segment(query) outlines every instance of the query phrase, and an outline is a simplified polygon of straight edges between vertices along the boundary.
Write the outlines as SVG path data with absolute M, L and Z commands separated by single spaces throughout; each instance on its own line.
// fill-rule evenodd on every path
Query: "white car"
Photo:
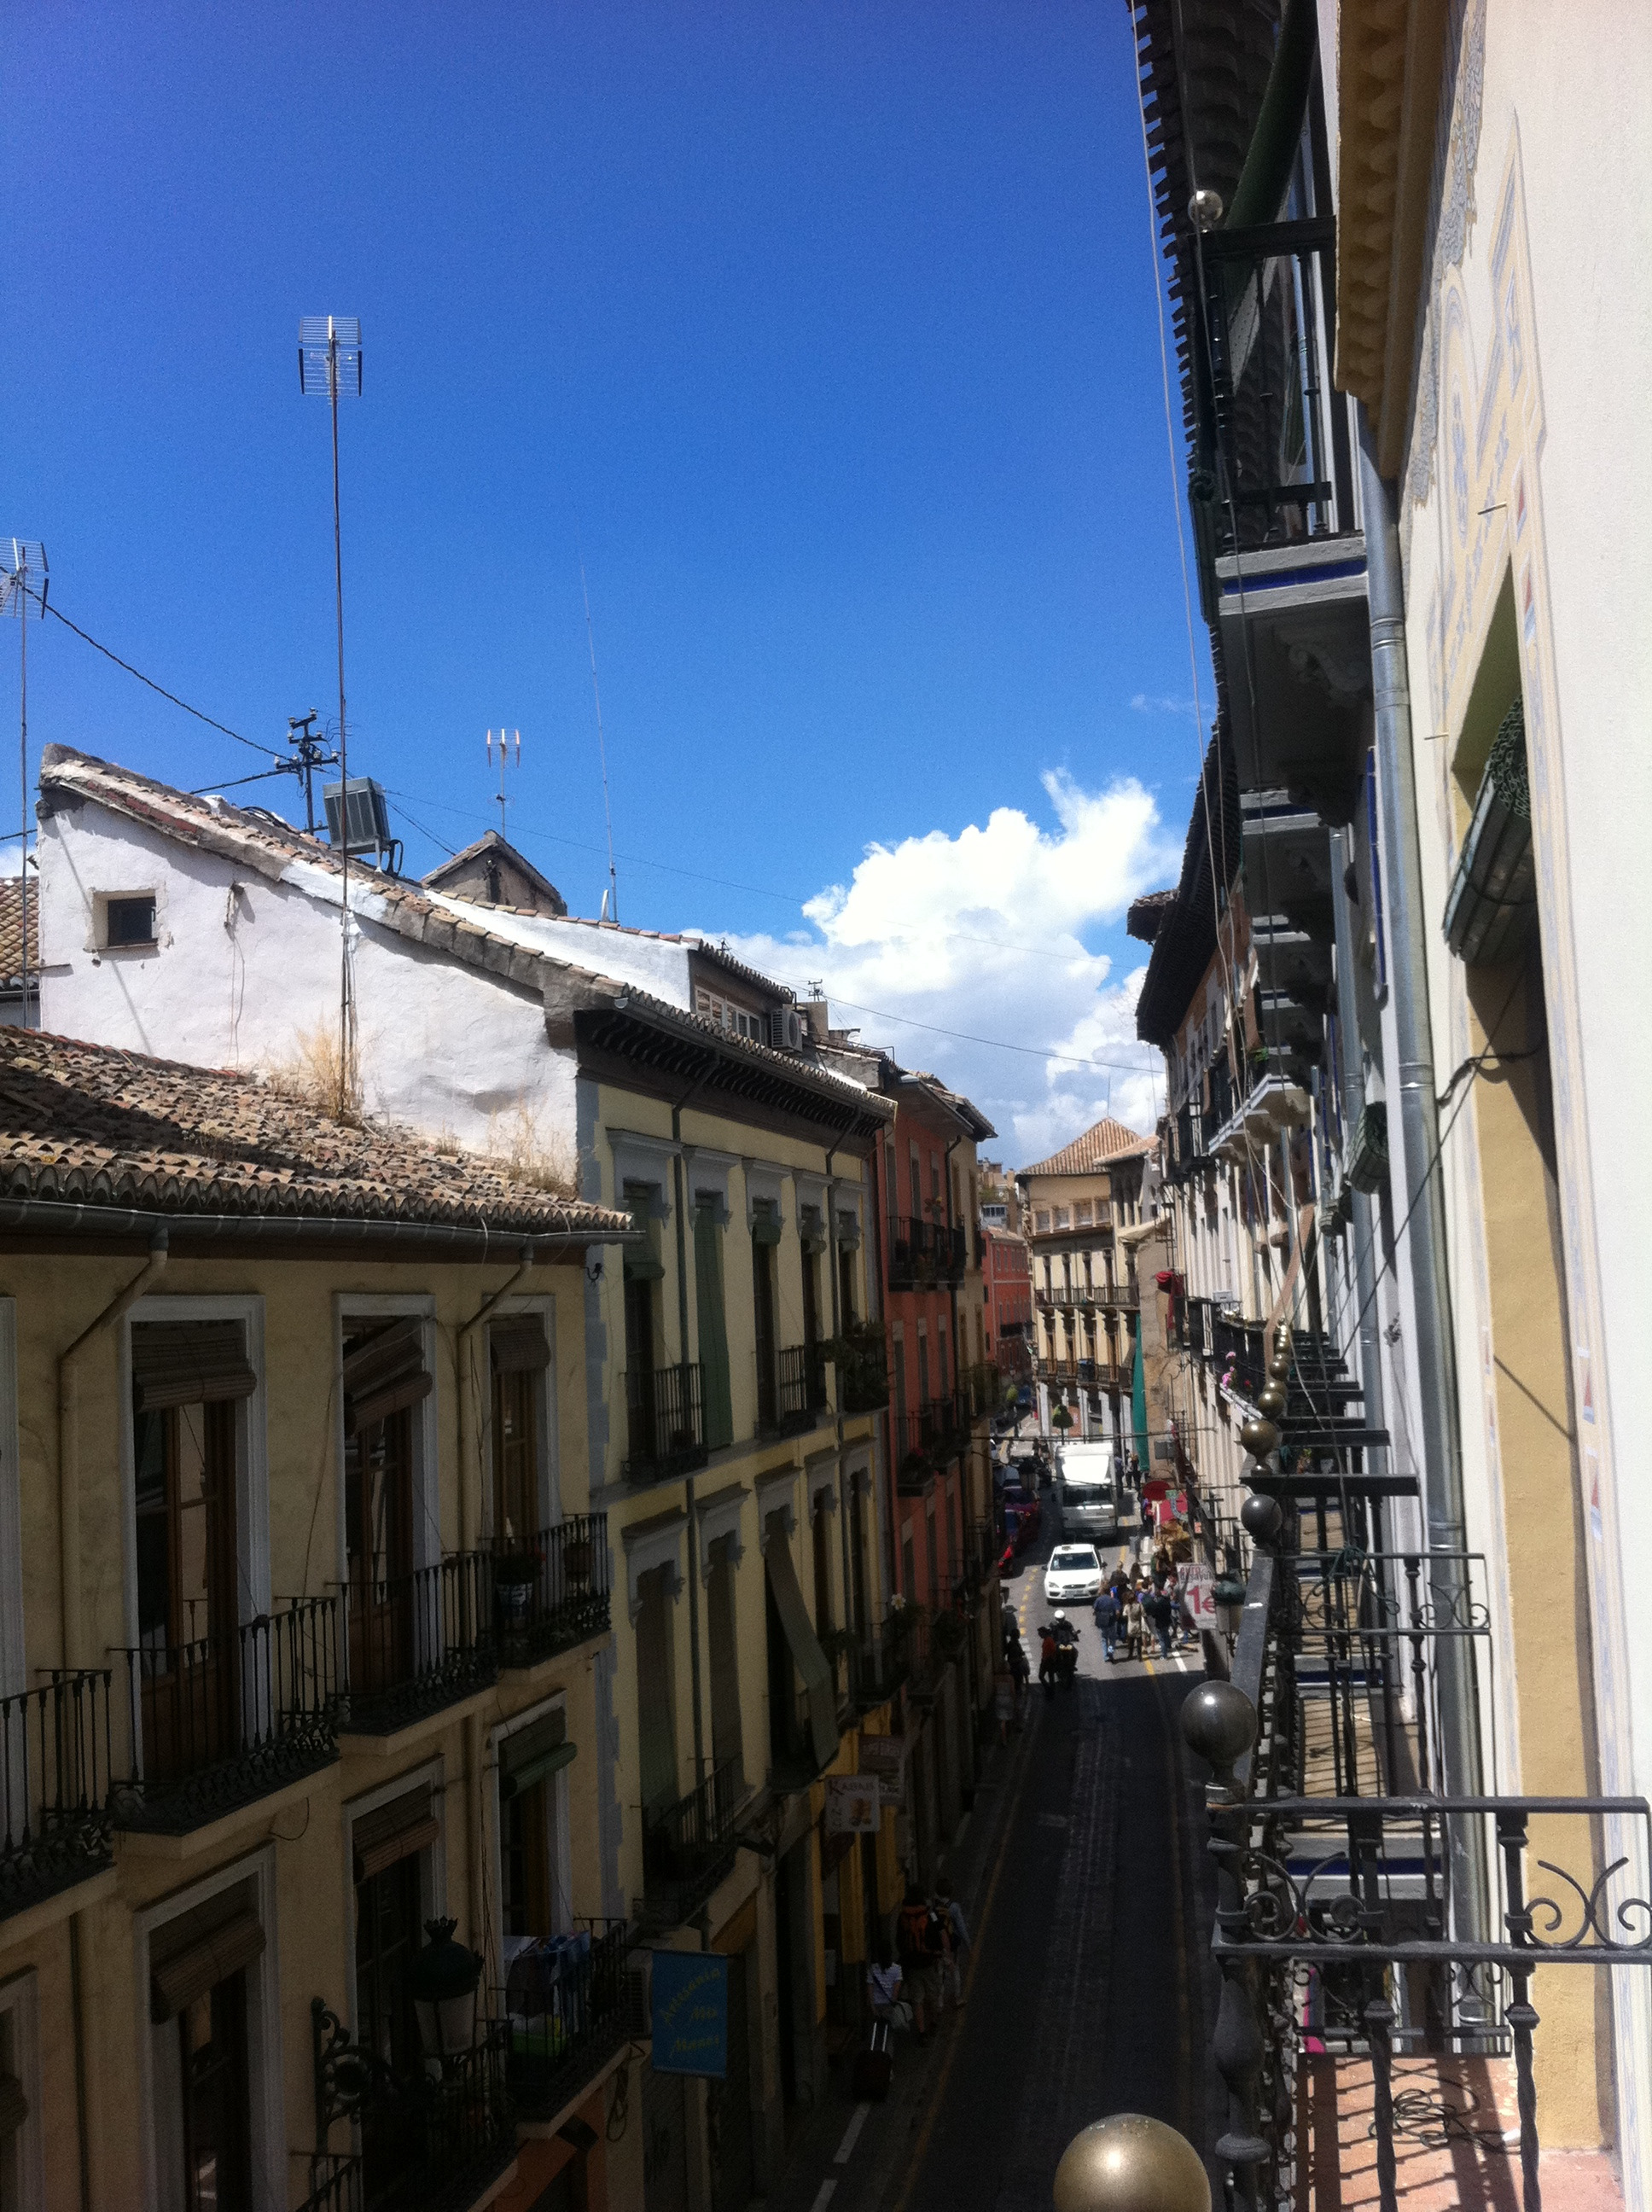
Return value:
M 1044 1597 L 1052 1604 L 1072 1600 L 1093 1600 L 1099 1593 L 1103 1577 L 1101 1562 L 1095 1547 L 1086 1545 L 1059 1545 L 1048 1560 L 1044 1581 Z

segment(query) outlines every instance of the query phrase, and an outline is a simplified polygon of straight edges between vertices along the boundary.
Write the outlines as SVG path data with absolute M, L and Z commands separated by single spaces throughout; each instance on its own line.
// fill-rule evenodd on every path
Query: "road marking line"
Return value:
M 1189 1671 L 1187 1657 L 1184 1653 L 1177 1653 L 1175 1662 L 1178 1670 L 1185 1674 Z
M 872 2108 L 870 2102 L 864 2101 L 858 2105 L 834 2158 L 834 2163 L 840 2166 L 847 2164 Z
M 823 2212 L 834 2194 L 837 2185 L 835 2179 L 829 2179 L 823 2183 L 813 2203 L 811 2212 Z

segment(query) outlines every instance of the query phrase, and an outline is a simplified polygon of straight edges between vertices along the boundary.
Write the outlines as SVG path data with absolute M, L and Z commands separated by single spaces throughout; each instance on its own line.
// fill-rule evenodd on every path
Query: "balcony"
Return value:
M 527 1668 L 608 1631 L 610 1615 L 606 1514 L 573 1517 L 540 1532 L 530 1551 L 507 1553 L 502 1542 L 496 1545 L 491 1560 L 495 1628 L 501 1666 L 510 1668 Z
M 896 1290 L 918 1288 L 959 1280 L 968 1264 L 968 1237 L 965 1230 L 917 1217 L 891 1216 L 889 1220 L 888 1263 L 890 1288 Z
M 488 2197 L 516 2154 L 517 2136 L 507 2083 L 509 2028 L 504 2021 L 478 2021 L 477 2045 L 402 2076 L 394 2074 L 378 2053 L 361 2049 L 321 1998 L 312 1999 L 313 2077 L 318 2148 L 311 2160 L 312 2194 L 301 2212 L 358 2212 L 364 2204 L 375 2212 L 466 2212 Z M 331 2127 L 345 2120 L 361 2126 L 361 2155 L 340 2157 L 325 2148 Z
M 1286 785 L 1311 791 L 1333 819 L 1348 819 L 1357 770 L 1359 703 L 1370 694 L 1364 544 L 1355 527 L 1352 460 L 1346 406 L 1332 390 L 1328 354 L 1334 315 L 1334 226 L 1327 219 L 1211 231 L 1203 243 L 1213 467 L 1211 491 L 1196 517 L 1201 543 L 1214 557 L 1214 608 L 1236 665 L 1248 667 L 1248 684 L 1235 690 L 1233 725 L 1242 787 Z
M 1096 1304 L 1107 1308 L 1127 1310 L 1138 1310 L 1139 1301 L 1139 1285 L 1134 1281 L 1115 1282 L 1111 1279 L 1097 1289 Z
M 998 1365 L 991 1361 L 970 1364 L 959 1376 L 960 1393 L 970 1419 L 990 1419 L 1002 1409 L 1004 1400 L 1003 1380 Z
M 581 1919 L 573 1933 L 519 1952 L 511 1963 L 505 1990 L 495 1992 L 497 2009 L 507 2025 L 507 2086 L 518 2121 L 550 2124 L 576 2099 L 629 2035 L 626 1923 L 621 1919 Z
M 864 1413 L 881 1411 L 890 1402 L 886 1342 L 882 1323 L 848 1324 L 833 1348 L 841 1410 L 847 1413 Z
M 453 1553 L 438 1563 L 398 1576 L 353 1578 L 347 1586 L 349 1682 L 340 1732 L 387 1735 L 476 1692 L 497 1679 L 491 1560 L 484 1553 Z
M 131 1772 L 112 1788 L 110 1814 L 115 1827 L 179 1835 L 269 1794 L 335 1760 L 340 1685 L 339 1610 L 337 1598 L 282 1601 L 276 1613 L 242 1625 L 230 1634 L 203 1637 L 179 1645 L 149 1644 L 123 1650 L 125 1701 L 134 1727 Z
M 897 1604 L 875 1630 L 863 1631 L 849 1652 L 850 1691 L 855 1703 L 863 1712 L 889 1701 L 908 1680 L 914 1654 L 905 1617 L 917 1609 Z
M 757 1364 L 757 1428 L 759 1435 L 793 1435 L 811 1430 L 829 1405 L 825 1380 L 825 1355 L 820 1343 L 805 1344 L 783 1348 L 767 1363 L 760 1354 Z
M 1213 1951 L 1224 1980 L 1218 2056 L 1230 2093 L 1226 2148 L 1237 2203 L 1335 2203 L 1354 2172 L 1382 2212 L 1437 2185 L 1451 2202 L 1514 2203 L 1516 2171 L 1529 2209 L 1544 2182 L 1534 2039 L 1551 1966 L 1599 1972 L 1652 1966 L 1646 1935 L 1652 1903 L 1629 1892 L 1652 1853 L 1652 1808 L 1640 1798 L 1502 1796 L 1452 1792 L 1439 1758 L 1442 1655 L 1491 1634 L 1484 1563 L 1464 1552 L 1386 1552 L 1380 1499 L 1330 1476 L 1312 1499 L 1313 1549 L 1305 1515 L 1286 1510 L 1251 1571 L 1231 1686 L 1187 1710 L 1187 1740 L 1214 1768 L 1206 1796 L 1218 1887 Z
M 738 1847 L 734 1822 L 748 1796 L 737 1760 L 729 1759 L 716 1767 L 694 1789 L 673 1804 L 643 1813 L 644 1899 L 641 1917 L 656 1929 L 680 1925 L 703 1903 L 732 1867 Z
M 627 1452 L 622 1469 L 627 1480 L 651 1483 L 689 1473 L 707 1463 L 708 1453 L 704 1440 L 701 1367 L 694 1362 L 628 1371 L 623 1378 L 628 1419 Z
M 969 1440 L 969 1422 L 957 1398 L 951 1396 L 926 1402 L 917 1410 L 894 1416 L 896 1486 L 902 1495 L 920 1494 L 935 1474 L 962 1452 Z
M 0 1921 L 95 1875 L 112 1862 L 112 1847 L 106 1818 L 110 1768 L 110 1671 L 54 1674 L 46 1684 L 0 1701 Z

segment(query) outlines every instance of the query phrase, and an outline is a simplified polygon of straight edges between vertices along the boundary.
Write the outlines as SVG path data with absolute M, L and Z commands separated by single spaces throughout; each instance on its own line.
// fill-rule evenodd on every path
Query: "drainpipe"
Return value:
M 477 1465 L 472 1469 L 468 1414 L 470 1401 L 468 1368 L 471 1346 L 477 1329 L 535 1267 L 538 1255 L 533 1243 L 525 1244 L 518 1267 L 458 1330 L 455 1346 L 456 1392 L 458 1401 L 459 1547 L 462 1552 L 474 1548 L 473 1535 L 479 1540 L 482 1495 L 486 1479 L 480 1461 L 480 1435 L 477 1439 Z M 471 1941 L 480 1947 L 489 1923 L 485 1907 L 483 1726 L 480 1714 L 473 1711 L 465 1717 L 463 1733 L 467 1785 L 465 1795 L 468 1870 L 467 1890 Z M 529 1542 L 537 1532 L 526 1531 L 523 1540 Z
M 90 1343 L 120 1320 L 167 1266 L 168 1232 L 163 1228 L 155 1231 L 146 1264 L 58 1358 L 58 1382 L 61 1640 L 64 1668 L 70 1672 L 86 1666 L 81 1598 L 78 1415 L 76 1361 Z
M 688 1584 L 690 1635 L 690 1681 L 695 1785 L 705 1778 L 700 1612 L 700 1567 L 695 1476 L 691 1472 L 685 1478 L 685 1501 L 687 1512 Z M 682 1148 L 682 1112 L 704 1083 L 703 1075 L 695 1079 L 671 1109 L 671 1127 L 674 1148 L 672 1168 L 676 1238 L 680 1361 L 686 1367 L 689 1343 L 686 1232 Z
M 1365 1076 L 1358 1022 L 1350 903 L 1343 890 L 1343 880 L 1353 857 L 1353 838 L 1348 829 L 1332 830 L 1338 1025 L 1342 1046 L 1342 1085 L 1345 1129 L 1351 1130 L 1365 1105 Z M 1385 1425 L 1377 1315 L 1374 1294 L 1376 1276 L 1370 1200 L 1365 1193 L 1351 1192 L 1356 1288 L 1359 1306 L 1359 1362 L 1367 1426 L 1380 1429 Z M 1371 1460 L 1386 1462 L 1387 1452 L 1372 1452 Z
M 1400 1191 L 1411 1210 L 1406 1231 L 1424 1447 L 1423 1496 L 1429 1546 L 1449 1551 L 1467 1547 L 1442 1189 L 1436 1170 L 1439 1139 L 1420 878 L 1420 859 L 1400 563 L 1394 488 L 1378 472 L 1364 409 L 1356 402 L 1368 580 L 1376 753 L 1398 1054 L 1397 1083 L 1389 1089 L 1399 1108 Z M 1479 1711 L 1472 1638 L 1447 1637 L 1437 1657 L 1442 1794 L 1478 1795 L 1481 1773 Z M 1456 1820 L 1449 1822 L 1458 1934 L 1483 1939 L 1488 1931 L 1488 1884 L 1477 1832 Z

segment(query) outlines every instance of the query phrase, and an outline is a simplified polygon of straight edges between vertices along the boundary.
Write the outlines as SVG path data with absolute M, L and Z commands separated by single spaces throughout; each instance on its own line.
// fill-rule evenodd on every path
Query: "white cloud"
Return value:
M 1159 713 L 1192 716 L 1199 712 L 1197 703 L 1192 699 L 1139 692 L 1129 700 L 1132 709 L 1142 713 Z
M 1019 808 L 1003 806 L 954 837 L 938 831 L 868 848 L 849 884 L 825 890 L 804 908 L 814 933 L 732 939 L 738 957 L 801 989 L 815 976 L 823 978 L 834 1021 L 892 1048 L 906 1066 L 930 1067 L 970 1096 L 999 1128 L 1000 1151 L 1013 1165 L 1045 1155 L 1107 1112 L 1142 1128 L 1151 1127 L 1156 1055 L 1135 1041 L 1133 1013 L 1142 969 L 1114 978 L 1111 957 L 1084 941 L 1120 921 L 1132 897 L 1174 877 L 1180 856 L 1166 842 L 1153 796 L 1133 777 L 1090 793 L 1059 770 L 1042 778 L 1054 821 L 1044 827 Z M 994 1041 L 1027 1048 L 1017 1054 L 995 1048 Z

